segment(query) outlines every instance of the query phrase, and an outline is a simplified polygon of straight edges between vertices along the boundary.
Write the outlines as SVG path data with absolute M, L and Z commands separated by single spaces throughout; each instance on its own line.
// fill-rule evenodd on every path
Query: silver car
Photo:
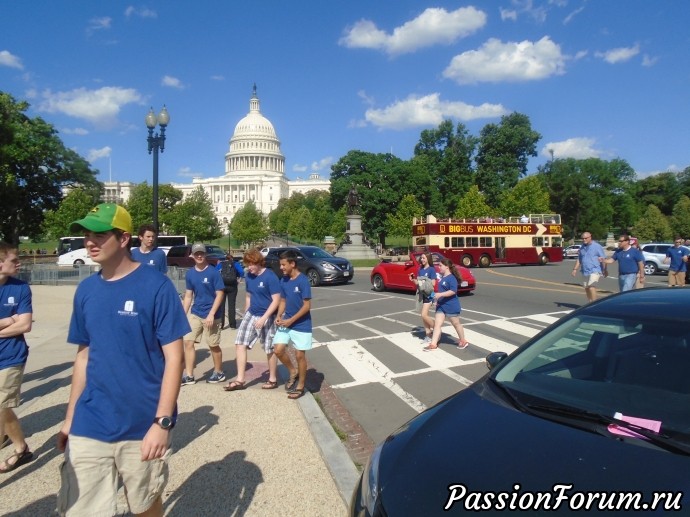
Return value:
M 566 258 L 573 258 L 577 259 L 578 257 L 578 253 L 581 247 L 581 245 L 577 244 L 569 246 L 563 250 L 563 257 Z

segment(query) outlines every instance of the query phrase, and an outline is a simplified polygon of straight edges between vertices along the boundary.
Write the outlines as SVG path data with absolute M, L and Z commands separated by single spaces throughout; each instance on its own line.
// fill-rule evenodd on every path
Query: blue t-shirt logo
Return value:
M 7 300 L 7 305 L 14 305 L 15 303 L 15 298 L 13 296 L 9 296 Z

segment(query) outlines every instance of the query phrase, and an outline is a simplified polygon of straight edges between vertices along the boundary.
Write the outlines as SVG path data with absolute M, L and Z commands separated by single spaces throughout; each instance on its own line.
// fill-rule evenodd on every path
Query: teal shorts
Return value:
M 288 345 L 291 341 L 295 349 L 303 351 L 311 350 L 312 346 L 312 332 L 303 332 L 290 329 L 283 329 L 279 328 L 276 332 L 273 341 L 274 346 L 278 344 L 283 344 Z

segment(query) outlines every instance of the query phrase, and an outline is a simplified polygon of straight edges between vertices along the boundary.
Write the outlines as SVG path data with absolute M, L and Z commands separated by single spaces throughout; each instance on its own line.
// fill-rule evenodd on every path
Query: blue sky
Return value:
M 538 157 L 529 160 L 530 173 L 549 158 L 549 149 L 558 157 L 624 158 L 641 177 L 668 170 L 678 171 L 690 165 L 690 10 L 686 1 L 595 0 L 509 0 L 474 2 L 385 0 L 221 1 L 151 1 L 147 3 L 39 0 L 32 2 L 3 2 L 0 23 L 0 89 L 31 103 L 30 116 L 39 115 L 55 126 L 64 142 L 100 169 L 99 180 L 151 181 L 152 159 L 147 153 L 145 116 L 151 105 L 157 113 L 165 103 L 171 116 L 165 150 L 160 159 L 160 182 L 190 182 L 193 176 L 214 177 L 223 175 L 225 153 L 237 122 L 248 113 L 253 83 L 257 85 L 262 112 L 275 126 L 286 160 L 286 172 L 290 180 L 316 172 L 328 177 L 331 165 L 352 149 L 410 158 L 422 130 L 436 127 L 445 118 L 464 123 L 475 136 L 483 126 L 515 110 L 530 116 L 533 128 L 542 134 Z

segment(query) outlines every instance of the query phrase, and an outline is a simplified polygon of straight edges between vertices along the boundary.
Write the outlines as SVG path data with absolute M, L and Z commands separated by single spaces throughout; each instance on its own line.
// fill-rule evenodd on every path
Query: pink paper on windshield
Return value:
M 614 414 L 614 418 L 658 433 L 660 430 L 662 422 L 654 420 L 646 419 L 637 417 L 627 416 L 617 412 Z M 614 424 L 610 424 L 607 430 L 613 434 L 624 436 L 644 439 L 645 437 L 635 432 L 618 426 Z

